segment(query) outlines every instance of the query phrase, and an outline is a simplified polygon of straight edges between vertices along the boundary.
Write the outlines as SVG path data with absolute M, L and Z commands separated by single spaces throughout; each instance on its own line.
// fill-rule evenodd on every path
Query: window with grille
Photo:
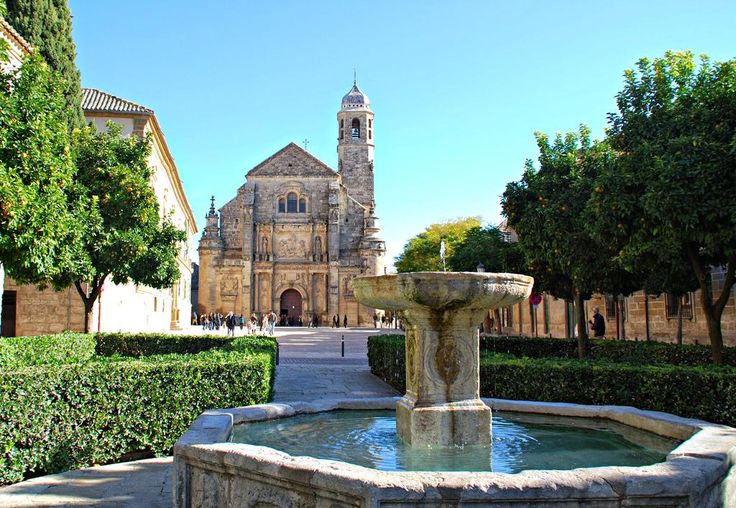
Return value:
M 681 297 L 671 293 L 666 293 L 666 313 L 668 319 L 677 318 L 678 316 L 678 309 L 681 303 L 682 307 L 682 317 L 685 319 L 692 319 L 693 315 L 692 297 L 692 293 L 687 293 Z
M 605 303 L 606 319 L 609 320 L 616 318 L 616 298 L 610 295 L 605 295 L 604 299 Z

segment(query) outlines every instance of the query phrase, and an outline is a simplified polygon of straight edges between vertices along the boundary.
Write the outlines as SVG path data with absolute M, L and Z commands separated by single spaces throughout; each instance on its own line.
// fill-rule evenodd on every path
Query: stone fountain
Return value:
M 513 305 L 530 295 L 533 279 L 515 274 L 424 272 L 354 279 L 353 292 L 361 303 L 377 308 L 402 309 L 406 325 L 407 393 L 401 398 L 329 400 L 262 405 L 206 411 L 174 445 L 173 502 L 176 507 L 204 506 L 288 508 L 353 506 L 357 508 L 467 506 L 646 506 L 713 507 L 736 506 L 736 429 L 632 407 L 479 399 L 479 343 L 477 327 L 487 309 Z M 268 447 L 230 441 L 237 425 L 345 409 L 396 409 L 397 433 L 410 449 L 423 452 L 419 447 L 438 447 L 440 452 L 457 451 L 449 447 L 468 445 L 472 452 L 486 448 L 490 438 L 490 410 L 486 403 L 497 409 L 537 415 L 552 415 L 613 421 L 683 442 L 660 463 L 636 467 L 612 466 L 559 470 L 525 470 L 517 474 L 486 472 L 381 471 L 348 463 L 287 454 Z
M 515 304 L 528 297 L 532 290 L 533 278 L 524 275 L 468 272 L 416 272 L 400 274 L 357 278 L 353 280 L 353 292 L 359 302 L 373 308 L 402 310 L 405 322 L 406 338 L 406 393 L 396 406 L 397 432 L 404 442 L 416 446 L 447 446 L 486 445 L 490 444 L 491 410 L 479 399 L 479 339 L 478 326 L 487 310 Z

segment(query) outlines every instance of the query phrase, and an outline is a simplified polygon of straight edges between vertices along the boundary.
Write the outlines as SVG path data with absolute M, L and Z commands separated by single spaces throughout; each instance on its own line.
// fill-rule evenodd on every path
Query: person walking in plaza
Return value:
M 348 327 L 348 319 L 346 314 L 345 313 L 343 320 L 343 327 L 346 328 Z
M 332 321 L 333 323 L 332 327 L 335 328 L 339 328 L 339 319 L 337 315 L 333 315 Z
M 227 335 L 230 336 L 234 336 L 234 332 L 236 324 L 236 319 L 233 312 L 231 310 L 227 315 L 225 319 L 225 322 L 227 330 Z
M 593 307 L 593 316 L 589 323 L 591 327 L 594 337 L 605 337 L 605 321 L 602 315 L 600 314 L 599 307 Z
M 273 336 L 275 332 L 276 316 L 274 312 L 270 311 L 268 315 L 268 331 L 269 335 Z

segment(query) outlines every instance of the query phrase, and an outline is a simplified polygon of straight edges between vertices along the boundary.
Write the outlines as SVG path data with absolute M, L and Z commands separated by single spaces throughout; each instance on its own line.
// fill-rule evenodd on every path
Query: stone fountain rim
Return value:
M 404 272 L 391 274 L 377 275 L 363 275 L 355 277 L 351 282 L 354 284 L 356 282 L 377 279 L 387 280 L 392 279 L 417 279 L 426 278 L 430 275 L 432 278 L 461 279 L 476 279 L 480 280 L 501 279 L 505 281 L 512 282 L 533 283 L 535 279 L 531 276 L 508 272 L 466 272 L 418 271 L 420 272 Z
M 669 496 L 694 496 L 722 478 L 736 461 L 736 429 L 699 420 L 624 406 L 600 406 L 544 402 L 483 399 L 492 409 L 562 416 L 575 416 L 607 419 L 683 441 L 661 463 L 638 467 L 611 466 L 568 470 L 529 470 L 514 474 L 487 472 L 388 472 L 336 461 L 294 456 L 266 447 L 228 442 L 234 424 L 343 409 L 394 409 L 399 397 L 365 399 L 330 399 L 313 402 L 273 403 L 203 412 L 174 446 L 174 455 L 177 484 L 184 482 L 185 464 L 196 464 L 232 472 L 243 468 L 279 478 L 284 476 L 294 482 L 310 474 L 310 485 L 338 486 L 341 491 L 363 495 L 365 489 L 401 488 L 403 492 L 424 492 L 429 488 L 454 488 L 469 489 L 482 497 L 493 491 L 500 495 L 510 495 L 509 499 L 527 499 L 519 491 L 537 492 L 540 488 L 562 499 L 570 494 L 623 496 L 650 495 L 664 492 Z

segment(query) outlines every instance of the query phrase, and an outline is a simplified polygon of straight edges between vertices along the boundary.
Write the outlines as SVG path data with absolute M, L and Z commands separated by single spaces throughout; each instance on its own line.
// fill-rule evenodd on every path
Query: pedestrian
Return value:
M 373 320 L 374 328 L 377 328 L 378 326 L 379 317 L 378 317 L 377 313 L 374 312 L 373 316 Z
M 234 332 L 236 324 L 236 319 L 233 312 L 231 310 L 227 315 L 225 319 L 225 323 L 227 330 L 227 335 L 229 336 L 233 336 L 234 338 Z
M 346 328 L 348 327 L 348 319 L 346 314 L 345 313 L 343 320 L 343 327 Z
M 273 311 L 270 311 L 268 315 L 268 331 L 269 335 L 273 336 L 275 332 L 275 326 L 277 317 Z
M 335 328 L 339 328 L 339 320 L 337 315 L 333 315 L 332 322 L 333 322 L 332 327 Z
M 592 331 L 595 337 L 605 338 L 605 321 L 603 317 L 600 313 L 599 307 L 593 307 L 593 316 L 589 323 Z

